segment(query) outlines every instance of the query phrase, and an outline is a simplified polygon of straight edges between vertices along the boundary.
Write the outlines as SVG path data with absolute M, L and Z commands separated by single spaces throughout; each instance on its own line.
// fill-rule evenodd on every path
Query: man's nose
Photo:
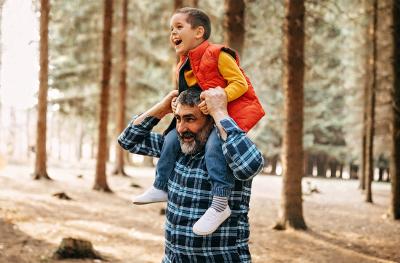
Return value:
M 182 124 L 184 123 L 179 123 L 178 125 L 177 123 L 176 129 L 179 134 L 181 134 L 187 130 L 186 125 Z

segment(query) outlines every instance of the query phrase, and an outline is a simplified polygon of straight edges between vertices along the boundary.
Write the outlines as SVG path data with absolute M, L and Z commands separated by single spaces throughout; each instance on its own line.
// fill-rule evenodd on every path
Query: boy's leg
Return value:
M 167 192 L 167 188 L 168 180 L 174 169 L 177 156 L 180 146 L 176 129 L 172 129 L 165 137 L 164 142 L 161 152 L 160 157 L 157 163 L 156 170 L 156 175 L 154 184 L 154 187 L 160 190 Z
M 224 197 L 228 199 L 234 186 L 234 178 L 231 173 L 226 161 L 222 148 L 222 142 L 215 127 L 210 134 L 205 147 L 205 159 L 207 171 L 211 181 L 212 185 L 212 192 L 213 196 Z
M 193 229 L 194 233 L 200 235 L 207 235 L 212 233 L 231 215 L 231 211 L 228 205 L 228 199 L 234 186 L 234 180 L 229 168 L 228 168 L 222 149 L 222 144 L 215 127 L 207 140 L 205 151 L 205 159 L 207 170 L 212 186 L 212 192 L 213 198 L 211 206 L 199 220 L 194 224 Z
M 172 173 L 174 169 L 175 165 L 176 157 L 180 146 L 176 130 L 172 129 L 165 137 L 164 143 L 162 148 L 159 160 L 156 167 L 156 175 L 155 180 L 153 186 L 140 195 L 135 197 L 133 201 L 134 204 L 146 204 L 150 203 L 167 201 L 167 186 L 169 177 Z

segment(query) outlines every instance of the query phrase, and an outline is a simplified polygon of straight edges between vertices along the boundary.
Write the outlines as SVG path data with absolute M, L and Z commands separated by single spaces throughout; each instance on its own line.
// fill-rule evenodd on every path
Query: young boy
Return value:
M 211 32 L 211 26 L 209 16 L 199 9 L 186 7 L 176 11 L 171 19 L 171 27 L 170 40 L 180 58 L 177 70 L 178 90 L 180 92 L 198 85 L 202 90 L 219 86 L 225 89 L 228 101 L 228 113 L 243 131 L 248 132 L 265 114 L 256 96 L 250 81 L 239 66 L 239 60 L 237 54 L 232 50 L 222 45 L 211 44 L 207 41 Z M 211 205 L 200 219 L 193 225 L 193 233 L 200 235 L 207 235 L 212 233 L 232 214 L 227 201 L 234 184 L 234 177 L 227 165 L 222 150 L 221 141 L 214 127 L 205 146 L 205 157 L 207 170 L 212 188 L 213 199 Z M 173 129 L 166 134 L 164 143 L 156 171 L 156 178 L 153 186 L 144 193 L 133 200 L 134 204 L 143 204 L 167 201 L 167 187 L 168 179 L 174 169 L 177 153 L 180 149 L 177 131 Z M 207 106 L 204 101 L 198 106 L 204 114 L 208 114 Z M 173 100 L 171 107 L 175 111 L 176 106 Z

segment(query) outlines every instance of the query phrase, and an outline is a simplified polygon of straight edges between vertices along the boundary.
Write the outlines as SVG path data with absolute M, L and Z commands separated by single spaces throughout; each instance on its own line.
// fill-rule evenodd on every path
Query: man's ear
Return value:
M 196 29 L 196 38 L 198 39 L 202 39 L 204 36 L 205 30 L 203 26 L 198 26 Z

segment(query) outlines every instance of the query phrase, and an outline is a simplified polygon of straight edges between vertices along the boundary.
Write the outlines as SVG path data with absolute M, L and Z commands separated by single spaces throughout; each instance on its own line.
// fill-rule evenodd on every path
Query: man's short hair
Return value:
M 211 31 L 211 25 L 209 16 L 203 11 L 199 9 L 195 8 L 188 7 L 184 7 L 179 9 L 175 11 L 175 14 L 179 13 L 182 14 L 187 14 L 187 21 L 191 26 L 192 28 L 196 28 L 200 26 L 204 27 L 204 32 L 203 39 L 206 40 L 210 37 Z
M 202 91 L 200 87 L 196 86 L 195 87 L 191 87 L 184 91 L 180 93 L 177 99 L 177 103 L 179 104 L 188 106 L 193 107 L 201 103 L 200 95 Z

